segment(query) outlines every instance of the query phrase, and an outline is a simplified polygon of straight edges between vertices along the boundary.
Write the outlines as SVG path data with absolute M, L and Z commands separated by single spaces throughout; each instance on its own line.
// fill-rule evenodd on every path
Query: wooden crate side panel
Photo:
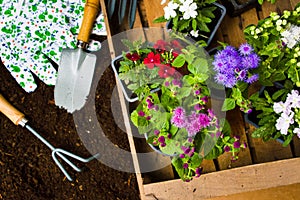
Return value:
M 189 197 L 191 199 L 202 199 L 228 195 L 276 187 L 292 184 L 300 183 L 300 158 L 289 159 L 266 163 L 253 165 L 216 172 L 202 175 L 199 179 L 195 179 L 191 182 L 187 183 L 180 180 L 175 180 L 164 182 L 144 185 L 145 196 L 154 197 L 157 199 L 166 200 L 170 199 L 174 200 L 178 199 L 179 200 Z
M 210 200 L 252 200 L 256 199 L 271 200 L 298 200 L 300 195 L 300 184 L 293 184 L 289 185 L 283 186 L 273 188 L 243 193 L 225 196 L 213 198 L 208 199 Z

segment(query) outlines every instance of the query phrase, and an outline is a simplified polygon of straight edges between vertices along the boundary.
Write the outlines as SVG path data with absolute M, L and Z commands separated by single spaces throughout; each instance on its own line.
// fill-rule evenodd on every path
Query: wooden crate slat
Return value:
M 267 1 L 262 4 L 262 18 L 265 18 L 269 16 L 271 12 L 276 12 L 280 14 L 281 14 L 283 10 L 291 10 L 294 8 L 291 5 L 290 1 L 283 1 L 277 0 L 275 4 L 270 4 L 272 3 L 268 2 Z
M 167 23 L 153 23 L 153 20 L 159 17 L 164 15 L 163 7 L 166 5 L 161 5 L 161 0 L 143 0 L 145 8 L 146 17 L 147 17 L 148 26 L 151 27 L 165 27 L 165 24 Z
M 299 2 L 300 4 L 300 1 L 298 0 L 290 0 L 290 5 L 291 3 L 292 8 L 296 8 L 295 7 Z
M 286 147 L 282 147 L 282 144 L 274 140 L 266 142 L 262 141 L 262 139 L 258 138 L 253 138 L 251 137 L 251 133 L 255 130 L 254 126 L 249 124 L 249 145 L 251 149 L 253 149 L 252 155 L 253 157 L 253 162 L 255 163 L 259 163 L 268 162 L 281 159 L 285 159 L 293 157 L 290 146 Z
M 300 193 L 300 184 L 292 184 L 290 185 L 289 185 L 277 187 L 261 190 L 249 192 L 247 192 L 231 195 L 219 197 L 211 198 L 208 200 L 252 200 L 256 199 L 269 200 L 295 200 L 299 199 Z
M 243 167 L 220 171 L 203 175 L 199 178 L 187 183 L 180 180 L 174 180 L 165 182 L 149 184 L 144 185 L 145 196 L 154 197 L 158 199 L 166 199 L 179 200 L 188 198 L 193 199 L 202 199 L 239 193 L 275 187 L 293 184 L 300 183 L 300 158 L 294 158 L 292 159 L 283 160 L 260 164 L 251 165 Z
M 294 156 L 299 157 L 300 157 L 300 139 L 299 138 L 295 136 L 293 139 L 292 143 L 293 143 L 292 147 L 293 149 L 292 150 L 294 154 Z

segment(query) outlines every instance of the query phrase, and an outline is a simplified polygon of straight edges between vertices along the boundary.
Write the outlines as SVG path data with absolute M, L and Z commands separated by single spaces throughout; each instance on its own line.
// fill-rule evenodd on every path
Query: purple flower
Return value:
M 199 115 L 199 121 L 202 127 L 208 127 L 210 124 L 210 117 L 209 119 L 208 115 L 201 113 Z
M 147 120 L 149 121 L 151 118 L 151 116 L 147 116 L 146 119 Z
M 240 148 L 241 145 L 239 141 L 235 141 L 233 144 L 233 147 L 236 148 Z
M 147 109 L 152 109 L 154 106 L 155 105 L 151 102 L 149 102 L 147 106 L 149 108 Z
M 240 140 L 240 136 L 239 135 L 235 135 L 234 137 L 235 141 Z
M 229 152 L 230 151 L 230 147 L 229 146 L 225 146 L 224 149 L 225 152 Z
M 241 65 L 242 65 L 244 69 L 254 69 L 258 67 L 260 60 L 259 56 L 255 53 L 251 53 L 250 55 L 243 57 L 242 56 Z
M 246 70 L 241 70 L 238 74 L 237 72 L 238 75 L 237 80 L 242 80 L 243 81 L 246 77 L 247 73 Z
M 158 139 L 158 142 L 163 143 L 165 143 L 165 137 L 164 136 L 160 136 Z
M 208 101 L 208 97 L 206 96 L 202 97 L 201 100 L 205 103 L 209 102 Z
M 155 136 L 159 135 L 160 131 L 158 130 L 154 130 L 154 135 L 157 135 Z
M 161 147 L 165 147 L 167 145 L 165 143 L 161 143 L 160 145 Z
M 145 113 L 141 110 L 139 111 L 138 112 L 138 116 L 143 117 L 145 116 Z
M 243 43 L 245 44 L 241 44 L 239 48 L 239 51 L 241 55 L 249 55 L 253 50 L 252 46 L 247 43 Z
M 204 107 L 199 104 L 196 104 L 194 107 L 195 110 L 202 110 Z
M 184 169 L 187 169 L 188 167 L 188 163 L 184 163 L 183 166 Z
M 176 107 L 178 108 L 174 109 L 174 111 L 173 115 L 171 119 L 171 123 L 178 127 L 179 128 L 183 128 L 185 125 L 186 118 L 185 115 L 185 110 L 181 107 Z
M 252 76 L 248 77 L 249 78 L 245 81 L 250 84 L 258 80 L 259 79 L 259 75 L 257 74 L 253 74 Z
M 195 95 L 199 95 L 200 94 L 200 90 L 196 90 L 194 93 Z
M 202 173 L 202 168 L 198 167 L 198 169 L 197 167 L 195 171 L 196 175 L 199 175 L 199 177 Z
M 165 84 L 166 87 L 169 87 L 170 84 L 169 81 L 166 81 Z
M 185 154 L 180 154 L 179 156 L 182 160 L 185 156 Z

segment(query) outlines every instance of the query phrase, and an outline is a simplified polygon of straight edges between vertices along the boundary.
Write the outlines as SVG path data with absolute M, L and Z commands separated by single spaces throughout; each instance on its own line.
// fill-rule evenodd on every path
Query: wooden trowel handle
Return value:
M 19 125 L 20 121 L 24 119 L 24 117 L 25 117 L 23 113 L 19 111 L 14 107 L 0 94 L 0 111 L 7 117 L 16 125 Z
M 94 23 L 100 9 L 100 7 L 99 0 L 87 0 L 86 4 L 85 4 L 83 20 L 81 25 L 80 30 L 78 35 L 77 40 L 85 43 L 89 43 L 89 38 L 93 28 Z

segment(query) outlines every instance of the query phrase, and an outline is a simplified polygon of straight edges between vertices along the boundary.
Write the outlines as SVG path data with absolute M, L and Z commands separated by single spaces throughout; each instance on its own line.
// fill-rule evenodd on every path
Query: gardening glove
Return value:
M 29 2 L 25 1 L 6 1 L 1 2 L 0 18 L 0 42 L 2 46 L 0 50 L 0 54 L 2 62 L 23 89 L 27 92 L 32 92 L 37 88 L 32 72 L 47 85 L 54 85 L 56 81 L 57 73 L 56 69 L 52 66 L 51 61 L 59 63 L 61 54 L 63 48 L 76 48 L 77 36 L 83 18 L 84 2 L 72 0 L 58 1 L 50 1 L 34 0 Z M 93 33 L 99 35 L 106 35 L 104 23 L 103 15 L 99 15 L 94 26 Z M 92 41 L 89 46 L 88 50 L 93 51 L 99 50 L 101 46 L 100 42 Z

